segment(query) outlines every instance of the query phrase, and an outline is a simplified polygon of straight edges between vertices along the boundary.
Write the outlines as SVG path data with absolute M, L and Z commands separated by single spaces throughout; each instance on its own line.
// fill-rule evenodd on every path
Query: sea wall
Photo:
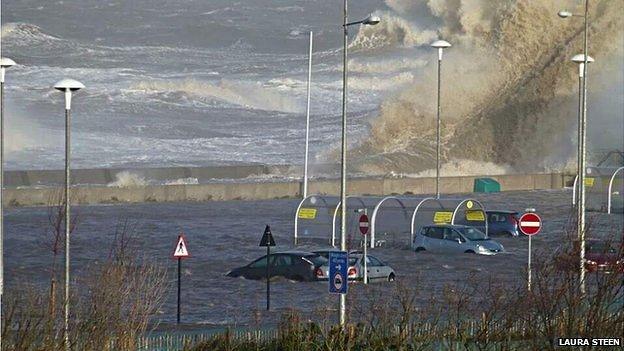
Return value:
M 116 181 L 117 175 L 123 172 L 128 172 L 138 177 L 157 182 L 180 179 L 195 178 L 201 181 L 207 181 L 213 179 L 239 179 L 256 176 L 285 173 L 292 167 L 285 165 L 235 165 L 231 166 L 193 167 L 134 168 L 100 169 L 71 169 L 72 184 L 99 185 L 106 185 Z M 6 187 L 26 187 L 52 185 L 64 185 L 64 170 L 24 170 L 22 171 L 5 171 L 4 182 Z
M 301 197 L 302 182 L 294 181 L 268 182 L 229 182 L 183 185 L 152 185 L 122 188 L 101 185 L 83 186 L 75 186 L 72 190 L 72 203 L 79 204 L 128 203 L 153 202 L 209 201 L 242 200 L 258 200 Z M 347 192 L 351 195 L 430 194 L 435 190 L 435 178 L 355 178 L 348 181 Z M 59 202 L 62 194 L 62 187 L 48 187 L 6 188 L 4 194 L 4 204 L 9 207 L 30 206 L 45 206 Z M 500 182 L 502 191 L 545 189 L 560 189 L 569 181 L 564 174 L 547 174 L 505 175 L 490 176 Z M 467 176 L 463 177 L 442 177 L 440 187 L 443 194 L 472 192 L 475 178 L 481 177 Z M 309 194 L 339 195 L 340 179 L 330 179 L 328 180 L 312 180 L 309 184 Z

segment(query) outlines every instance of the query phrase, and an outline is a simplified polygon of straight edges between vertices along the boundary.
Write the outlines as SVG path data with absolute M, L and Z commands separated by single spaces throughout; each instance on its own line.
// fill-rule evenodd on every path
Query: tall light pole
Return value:
M 580 163 L 580 157 L 582 153 L 582 128 L 584 128 L 583 121 L 583 85 L 584 71 L 585 59 L 583 54 L 577 54 L 570 60 L 579 65 L 579 92 L 578 109 L 577 132 L 577 177 L 581 172 Z M 577 179 L 576 186 L 576 197 L 575 202 L 578 206 L 579 203 L 580 185 L 579 179 Z M 590 55 L 587 60 L 588 64 L 594 62 L 594 60 Z M 580 235 L 578 237 L 580 240 Z
M 438 60 L 437 83 L 437 122 L 436 155 L 436 198 L 439 199 L 440 197 L 439 183 L 440 181 L 440 164 L 441 142 L 441 122 L 440 118 L 441 104 L 441 66 L 443 55 L 443 49 L 451 47 L 451 44 L 443 40 L 437 40 L 431 44 L 431 47 L 437 48 L 438 52 Z
M 307 90 L 307 97 L 306 120 L 305 149 L 304 170 L 303 195 L 303 199 L 307 198 L 308 188 L 308 173 L 309 141 L 310 115 L 311 86 L 312 62 L 313 38 L 313 32 L 310 30 L 309 45 L 308 75 Z
M 582 117 L 579 124 L 579 147 L 577 176 L 579 185 L 577 212 L 577 233 L 580 244 L 580 258 L 579 262 L 580 268 L 580 272 L 579 281 L 581 294 L 585 296 L 585 232 L 586 228 L 585 221 L 585 185 L 586 153 L 586 132 L 587 110 L 587 73 L 589 60 L 588 49 L 588 24 L 589 0 L 585 0 L 584 14 L 582 16 L 584 19 L 584 29 L 582 67 L 579 68 L 583 71 L 582 84 Z M 562 18 L 581 17 L 581 15 L 576 15 L 566 11 L 561 11 L 557 14 Z
M 343 79 L 342 114 L 342 140 L 341 163 L 341 251 L 347 251 L 346 242 L 347 207 L 346 196 L 346 171 L 347 135 L 346 131 L 347 127 L 347 99 L 348 55 L 347 49 L 348 45 L 348 27 L 352 25 L 364 24 L 365 25 L 375 25 L 380 22 L 380 18 L 371 14 L 366 18 L 362 20 L 354 22 L 348 22 L 348 0 L 344 0 L 343 37 Z M 344 326 L 346 322 L 346 295 L 340 293 L 340 325 Z
M 5 57 L 1 57 L 0 60 L 0 315 L 1 317 L 2 311 L 3 292 L 4 282 L 3 247 L 3 242 L 4 230 L 3 223 L 4 219 L 3 208 L 3 192 L 4 188 L 3 177 L 4 149 L 4 93 L 5 71 L 6 69 L 15 65 L 14 61 Z M 2 330 L 2 321 L 0 317 L 0 330 Z M 1 337 L 0 335 L 0 350 L 1 348 Z
M 81 83 L 72 79 L 63 79 L 55 84 L 54 88 L 63 92 L 65 96 L 65 184 L 64 188 L 65 196 L 65 286 L 64 309 L 64 338 L 65 350 L 70 350 L 69 331 L 69 320 L 70 280 L 70 229 L 71 225 L 70 216 L 70 166 L 71 144 L 71 130 L 70 126 L 71 118 L 71 105 L 72 93 L 86 87 Z

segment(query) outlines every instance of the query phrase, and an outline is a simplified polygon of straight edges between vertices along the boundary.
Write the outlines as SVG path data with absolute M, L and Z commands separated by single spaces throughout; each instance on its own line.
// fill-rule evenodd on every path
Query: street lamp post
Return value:
M 579 79 L 582 83 L 582 99 L 580 111 L 581 113 L 579 121 L 579 135 L 578 139 L 579 145 L 579 152 L 577 174 L 578 195 L 577 210 L 577 233 L 580 244 L 580 266 L 579 277 L 581 293 L 585 295 L 585 237 L 586 231 L 585 210 L 586 188 L 585 184 L 586 174 L 586 148 L 587 108 L 587 92 L 586 88 L 587 66 L 590 62 L 594 62 L 592 57 L 581 54 L 573 56 L 572 61 L 579 64 Z
M 440 197 L 439 183 L 440 181 L 440 164 L 441 142 L 441 122 L 440 118 L 441 104 L 441 66 L 444 48 L 448 48 L 451 47 L 451 44 L 443 40 L 437 40 L 431 44 L 431 47 L 437 48 L 438 52 L 438 60 L 437 83 L 437 122 L 436 155 L 436 198 L 439 199 Z
M 303 199 L 307 198 L 308 188 L 308 175 L 309 141 L 310 117 L 311 84 L 312 64 L 313 36 L 313 32 L 310 30 L 309 45 L 308 72 L 307 93 L 306 121 L 305 146 L 304 172 L 303 193 Z
M 3 250 L 3 242 L 4 230 L 3 223 L 4 219 L 3 214 L 3 191 L 4 187 L 3 178 L 4 148 L 4 93 L 5 71 L 6 69 L 15 65 L 15 62 L 9 58 L 1 57 L 0 60 L 0 316 L 1 316 L 3 296 L 4 279 Z M 2 321 L 0 317 L 0 332 L 2 329 Z M 1 337 L 0 335 L 0 350 L 1 348 Z
M 583 121 L 583 90 L 584 70 L 585 60 L 583 54 L 577 54 L 570 60 L 579 65 L 579 92 L 578 109 L 577 132 L 577 159 L 582 153 L 582 128 L 584 128 Z M 576 186 L 576 195 L 575 202 L 578 206 L 579 203 L 580 185 L 579 179 L 577 179 Z M 581 162 L 577 160 L 577 175 L 581 174 L 581 170 L 580 166 Z M 588 64 L 594 62 L 594 60 L 590 55 L 587 60 Z
M 585 296 L 585 232 L 586 228 L 585 221 L 585 185 L 586 153 L 586 132 L 587 110 L 587 72 L 590 59 L 588 52 L 588 24 L 589 0 L 585 0 L 584 15 L 575 15 L 568 11 L 559 11 L 558 16 L 562 18 L 579 17 L 584 17 L 584 27 L 583 50 L 582 58 L 575 56 L 577 64 L 582 62 L 580 69 L 582 72 L 582 110 L 582 117 L 579 121 L 579 135 L 578 139 L 579 145 L 579 150 L 577 162 L 577 176 L 579 189 L 578 194 L 577 217 L 577 235 L 580 242 L 580 258 L 579 262 L 580 268 L 580 272 L 579 281 L 581 294 Z
M 380 22 L 380 18 L 371 14 L 366 18 L 362 20 L 354 22 L 348 22 L 348 0 L 344 0 L 343 36 L 343 83 L 342 106 L 342 123 L 341 178 L 341 251 L 347 251 L 346 242 L 347 207 L 346 196 L 346 168 L 347 138 L 346 132 L 347 126 L 347 100 L 348 54 L 347 50 L 348 42 L 348 27 L 352 25 L 362 24 L 367 25 L 375 25 Z M 346 322 L 346 295 L 340 293 L 340 325 L 344 326 Z
M 65 199 L 65 286 L 64 309 L 64 338 L 65 350 L 70 350 L 69 333 L 69 304 L 70 294 L 69 290 L 70 284 L 70 228 L 71 224 L 70 217 L 70 178 L 71 130 L 70 126 L 71 118 L 71 101 L 73 92 L 84 88 L 83 84 L 75 80 L 69 79 L 63 79 L 55 84 L 54 88 L 60 91 L 64 92 L 65 98 L 65 183 L 64 187 Z

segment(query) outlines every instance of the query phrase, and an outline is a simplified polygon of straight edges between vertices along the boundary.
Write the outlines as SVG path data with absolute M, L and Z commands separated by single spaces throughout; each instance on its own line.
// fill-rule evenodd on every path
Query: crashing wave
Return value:
M 148 183 L 145 178 L 134 173 L 126 171 L 123 171 L 116 174 L 116 180 L 108 184 L 109 187 L 118 187 L 123 188 L 138 187 L 142 187 L 148 185 Z
M 427 30 L 420 30 L 408 21 L 398 16 L 388 13 L 377 13 L 383 20 L 378 24 L 374 26 L 360 26 L 357 35 L 349 45 L 350 48 L 357 49 L 375 49 L 392 46 L 397 47 L 411 47 L 429 44 L 437 35 L 435 31 Z
M 569 60 L 582 46 L 582 21 L 563 21 L 556 16 L 561 4 L 521 0 L 489 1 L 432 1 L 427 2 L 430 11 L 444 23 L 438 32 L 454 46 L 445 53 L 442 70 L 442 128 L 443 156 L 444 160 L 467 159 L 508 165 L 526 170 L 542 170 L 548 168 L 546 155 L 565 147 L 569 158 L 575 148 L 567 135 L 575 121 L 577 70 Z M 435 166 L 436 60 L 432 60 L 424 70 L 422 79 L 391 97 L 382 103 L 379 117 L 372 122 L 371 136 L 354 153 L 358 169 L 383 171 L 411 169 L 413 173 Z M 607 63 L 623 33 L 623 19 L 618 15 L 621 2 L 604 0 L 591 2 L 590 50 L 593 57 L 605 64 L 601 69 L 611 69 L 621 72 L 621 63 L 609 67 Z M 393 20 L 387 27 L 403 35 L 386 35 L 387 29 L 380 28 L 376 38 L 387 41 L 376 45 L 404 45 L 408 27 L 403 21 Z M 369 39 L 374 38 L 375 29 L 362 27 L 361 33 Z
M 184 80 L 157 80 L 140 82 L 134 85 L 131 89 L 161 92 L 176 91 L 202 98 L 207 98 L 214 99 L 232 104 L 260 110 L 275 111 L 290 113 L 299 113 L 303 110 L 299 103 L 292 98 L 266 88 L 261 83 L 249 83 L 235 82 L 228 80 L 222 80 L 216 84 L 213 84 L 192 79 Z
M 44 33 L 41 28 L 35 25 L 26 23 L 21 23 L 11 23 L 3 24 L 1 28 L 2 38 L 11 41 L 11 45 L 32 45 L 35 43 L 59 41 L 63 39 L 61 39 L 48 34 Z

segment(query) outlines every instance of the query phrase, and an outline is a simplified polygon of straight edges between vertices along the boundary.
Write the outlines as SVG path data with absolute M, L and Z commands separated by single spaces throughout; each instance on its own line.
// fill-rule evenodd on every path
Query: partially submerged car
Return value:
M 374 256 L 366 254 L 367 278 L 369 282 L 387 281 L 391 282 L 396 279 L 396 271 L 386 263 Z M 351 281 L 364 281 L 364 255 L 360 253 L 349 253 L 349 258 L 348 279 Z M 316 269 L 316 275 L 318 280 L 328 280 L 329 270 L 329 261 L 328 263 Z
M 495 210 L 489 211 L 486 211 L 487 216 L 488 228 L 488 236 L 510 236 L 514 237 L 519 236 L 520 232 L 518 226 L 518 212 L 514 211 Z
M 329 247 L 331 248 L 323 249 L 313 250 L 312 252 L 328 260 L 330 252 L 339 251 L 339 250 Z
M 313 250 L 312 252 L 321 256 L 329 260 L 329 256 L 330 252 L 336 252 L 341 251 L 334 248 L 329 248 L 327 249 L 323 249 Z M 361 254 L 364 253 L 360 250 L 350 250 L 348 255 L 357 254 Z
M 624 246 L 623 242 L 617 241 L 612 241 L 597 239 L 587 239 L 585 243 L 585 271 L 590 272 L 617 273 L 624 273 Z M 555 260 L 557 267 L 562 270 L 578 270 L 580 262 L 580 242 L 575 240 L 571 248 L 564 252 L 556 256 Z
M 226 276 L 233 277 L 243 277 L 247 279 L 254 279 L 258 280 L 266 278 L 267 266 L 267 262 L 270 264 L 270 277 L 283 277 L 290 280 L 301 281 L 312 281 L 316 280 L 315 270 L 319 267 L 327 263 L 326 259 L 314 253 L 302 251 L 287 251 L 283 252 L 272 253 L 267 260 L 267 254 L 244 266 L 236 268 L 226 273 Z
M 484 233 L 478 229 L 469 226 L 459 225 L 440 224 L 423 226 L 420 231 L 414 237 L 412 244 L 412 248 L 417 252 L 422 251 L 426 251 L 442 253 L 468 253 L 486 255 L 494 255 L 504 251 L 504 247 L 499 243 L 491 239 Z

